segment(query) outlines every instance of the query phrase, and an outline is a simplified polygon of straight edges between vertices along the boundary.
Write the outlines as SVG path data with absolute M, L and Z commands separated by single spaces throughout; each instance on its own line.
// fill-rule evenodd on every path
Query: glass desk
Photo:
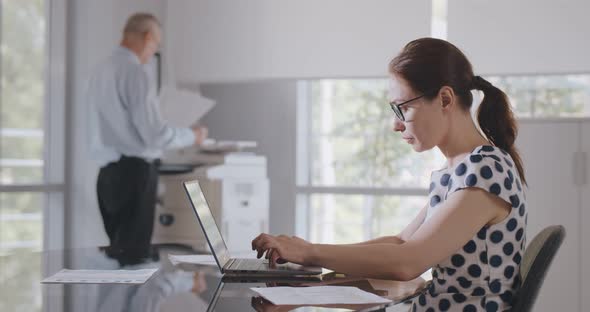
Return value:
M 172 265 L 168 259 L 168 254 L 194 254 L 194 251 L 182 246 L 154 246 L 154 252 L 152 257 L 135 264 L 123 264 L 112 256 L 108 256 L 104 248 L 91 248 L 37 252 L 26 252 L 0 256 L 0 311 L 85 311 L 89 312 L 142 311 L 309 311 L 381 311 L 398 304 L 410 308 L 402 302 L 422 288 L 425 280 L 419 279 L 408 282 L 402 282 L 334 277 L 334 273 L 318 278 L 301 280 L 294 278 L 265 278 L 221 276 L 217 266 L 203 266 L 188 264 Z M 355 286 L 393 300 L 389 305 L 333 305 L 318 307 L 284 306 L 274 305 L 258 296 L 249 287 L 296 286 L 303 287 L 328 284 L 332 285 Z M 137 269 L 158 268 L 157 272 L 145 283 L 140 285 L 90 284 L 40 284 L 41 280 L 64 268 L 73 269 Z

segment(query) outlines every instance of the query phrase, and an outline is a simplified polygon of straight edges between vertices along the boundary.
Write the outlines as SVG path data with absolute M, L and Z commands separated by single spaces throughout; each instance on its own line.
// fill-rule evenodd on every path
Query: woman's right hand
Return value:
M 278 263 L 290 262 L 303 265 L 312 265 L 312 261 L 314 252 L 314 245 L 298 237 L 293 236 L 291 237 L 285 235 L 275 236 L 263 233 L 261 234 L 252 241 L 252 250 L 257 250 L 257 258 L 261 258 L 265 253 L 271 265 Z

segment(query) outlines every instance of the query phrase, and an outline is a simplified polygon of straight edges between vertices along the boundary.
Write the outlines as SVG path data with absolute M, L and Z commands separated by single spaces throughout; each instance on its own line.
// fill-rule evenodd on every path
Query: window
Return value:
M 21 0 L 17 1 L 0 1 L 0 256 L 3 260 L 0 269 L 0 311 L 40 311 L 43 307 L 41 289 L 38 280 L 47 264 L 43 263 L 39 253 L 29 252 L 61 247 L 63 243 L 64 147 L 64 117 L 63 76 L 52 75 L 52 79 L 45 79 L 53 72 L 64 73 L 56 66 L 63 66 L 64 52 L 47 40 L 51 33 L 60 33 L 63 39 L 63 28 L 54 27 L 50 30 L 47 16 L 51 13 L 49 1 L 39 0 Z M 63 15 L 54 26 L 63 22 Z M 26 252 L 26 257 L 17 255 Z M 58 0 L 50 4 L 62 3 Z
M 441 154 L 434 150 L 418 154 L 392 130 L 394 114 L 387 102 L 387 79 L 357 80 L 321 80 L 301 81 L 299 85 L 298 127 L 297 186 L 298 199 L 297 210 L 297 234 L 317 242 L 332 243 L 357 242 L 380 236 L 398 234 L 413 218 L 426 202 L 430 175 L 430 171 L 441 168 L 445 163 Z
M 565 117 L 586 117 L 590 116 L 590 75 L 586 74 L 573 74 L 571 75 L 539 75 L 519 76 L 515 75 L 505 76 L 494 76 L 488 77 L 489 81 L 504 91 L 509 97 L 517 117 L 532 118 Z
M 447 0 L 432 0 L 432 7 L 431 30 L 431 37 L 443 39 L 447 40 L 447 30 L 448 32 L 447 19 L 448 21 L 447 15 L 448 5 Z
M 376 195 L 346 194 L 311 194 L 309 200 L 309 213 L 312 217 L 310 223 L 309 239 L 314 242 L 329 243 L 352 243 L 376 237 L 398 234 L 423 206 L 426 199 L 422 196 Z

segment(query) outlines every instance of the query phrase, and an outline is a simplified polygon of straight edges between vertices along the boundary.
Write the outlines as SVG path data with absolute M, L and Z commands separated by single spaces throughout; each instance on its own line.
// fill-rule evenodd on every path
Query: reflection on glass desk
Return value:
M 166 246 L 154 246 L 154 253 L 152 257 L 135 264 L 123 263 L 106 252 L 104 248 L 91 248 L 38 252 L 19 253 L 0 256 L 0 311 L 85 311 L 89 312 L 142 311 L 339 311 L 384 311 L 387 306 L 399 304 L 424 286 L 424 281 L 420 279 L 408 282 L 400 282 L 337 277 L 333 274 L 320 277 L 307 277 L 300 279 L 292 277 L 266 277 L 222 276 L 217 267 L 192 265 L 172 265 L 168 259 L 168 254 L 194 254 L 195 252 L 184 247 Z M 249 288 L 254 287 L 291 286 L 306 287 L 315 285 L 332 285 L 353 286 L 393 300 L 393 303 L 386 305 L 332 305 L 317 307 L 283 306 L 274 305 L 260 297 Z M 139 285 L 91 284 L 39 284 L 42 279 L 57 272 L 63 268 L 74 269 L 125 269 L 130 270 L 137 269 L 158 268 L 157 272 L 145 284 Z M 41 263 L 43 274 L 30 274 L 38 269 L 30 266 Z

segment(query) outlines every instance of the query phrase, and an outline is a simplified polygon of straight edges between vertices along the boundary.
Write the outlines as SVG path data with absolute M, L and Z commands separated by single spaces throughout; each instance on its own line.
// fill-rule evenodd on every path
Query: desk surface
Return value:
M 109 311 L 297 311 L 321 311 L 338 309 L 340 311 L 377 311 L 385 309 L 384 305 L 329 306 L 317 307 L 275 306 L 257 296 L 249 287 L 269 287 L 277 285 L 309 286 L 323 284 L 355 286 L 393 300 L 393 304 L 397 304 L 422 287 L 425 282 L 421 279 L 405 282 L 344 278 L 326 278 L 320 283 L 312 281 L 272 280 L 244 280 L 240 278 L 222 278 L 217 267 L 189 265 L 173 266 L 168 260 L 168 254 L 192 254 L 191 250 L 176 246 L 157 246 L 157 257 L 140 264 L 121 266 L 118 261 L 109 257 L 99 248 L 92 248 L 38 252 L 26 252 L 0 256 L 0 306 L 12 311 L 25 307 L 30 311 Z M 42 279 L 55 273 L 63 268 L 74 269 L 129 269 L 158 268 L 158 272 L 143 285 L 135 285 L 39 284 Z M 40 272 L 33 267 L 37 265 L 44 269 Z

